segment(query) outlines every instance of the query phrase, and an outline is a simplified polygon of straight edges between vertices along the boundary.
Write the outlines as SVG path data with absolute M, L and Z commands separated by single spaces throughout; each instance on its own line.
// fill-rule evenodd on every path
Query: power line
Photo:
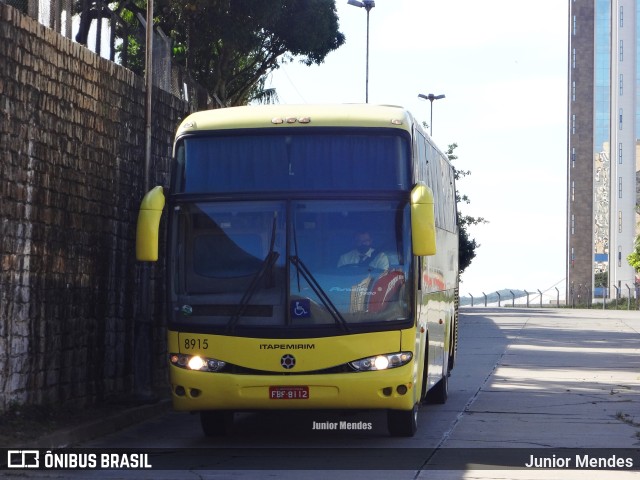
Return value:
M 292 81 L 283 65 L 282 67 L 281 65 L 280 69 L 287 79 L 295 91 L 302 100 L 302 103 L 308 103 L 306 99 L 304 97 L 300 92 L 293 81 Z

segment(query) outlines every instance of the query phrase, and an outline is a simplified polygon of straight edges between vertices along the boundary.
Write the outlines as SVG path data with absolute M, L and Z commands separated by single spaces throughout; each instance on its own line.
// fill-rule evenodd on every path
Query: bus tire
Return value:
M 449 376 L 448 371 L 444 371 L 441 379 L 427 393 L 427 403 L 432 404 L 445 404 L 447 400 L 448 396 L 448 378 Z
M 450 372 L 454 369 L 457 354 L 458 340 L 458 316 L 456 313 L 454 324 L 452 331 L 451 336 L 450 350 L 448 358 L 448 373 L 450 376 Z
M 428 352 L 425 352 L 424 364 L 423 369 L 423 377 L 422 382 L 421 389 L 420 402 L 426 402 L 428 391 Z M 428 338 L 427 340 L 427 346 L 428 344 Z
M 414 436 L 417 430 L 418 403 L 416 403 L 412 410 L 389 410 L 387 413 L 387 420 L 389 433 L 395 437 L 410 437 Z
M 233 412 L 229 411 L 200 411 L 200 420 L 203 433 L 208 437 L 226 435 L 230 430 L 233 423 Z

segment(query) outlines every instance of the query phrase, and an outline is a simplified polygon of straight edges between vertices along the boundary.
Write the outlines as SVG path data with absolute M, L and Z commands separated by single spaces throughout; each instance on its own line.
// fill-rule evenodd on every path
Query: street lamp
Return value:
M 423 98 L 430 101 L 430 121 L 429 125 L 430 129 L 430 136 L 432 136 L 433 110 L 433 101 L 445 98 L 445 94 L 435 95 L 431 93 L 427 95 L 421 94 L 418 95 L 419 98 Z
M 141 267 L 141 277 L 140 288 L 141 306 L 140 315 L 136 316 L 133 339 L 134 343 L 134 361 L 133 374 L 134 390 L 138 401 L 146 403 L 157 401 L 152 389 L 152 375 L 151 360 L 153 356 L 152 327 L 152 320 L 150 306 L 150 286 L 151 270 L 146 261 Z M 153 22 L 154 0 L 147 0 L 146 20 L 143 22 L 146 32 L 145 67 L 145 146 L 144 169 L 144 193 L 148 192 L 151 184 L 151 172 L 152 150 L 151 146 L 152 134 L 152 101 L 153 79 Z M 143 21 L 141 13 L 138 17 Z
M 375 7 L 375 0 L 365 0 L 361 1 L 357 0 L 348 0 L 348 4 L 354 6 L 361 8 L 365 8 L 367 15 L 367 29 L 366 52 L 366 72 L 365 89 L 365 93 L 366 103 L 368 103 L 368 87 L 369 65 L 369 13 L 372 8 Z

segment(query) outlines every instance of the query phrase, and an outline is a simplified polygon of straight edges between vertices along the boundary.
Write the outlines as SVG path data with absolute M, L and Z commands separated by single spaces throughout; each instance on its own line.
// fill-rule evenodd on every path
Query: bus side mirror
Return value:
M 165 202 L 163 187 L 157 185 L 145 195 L 141 203 L 137 222 L 136 245 L 136 257 L 138 261 L 158 261 L 159 229 L 160 221 Z
M 434 199 L 432 190 L 424 184 L 420 183 L 415 186 L 411 193 L 411 216 L 412 238 L 412 246 L 414 255 L 419 256 L 430 256 L 436 254 L 436 235 L 434 205 Z

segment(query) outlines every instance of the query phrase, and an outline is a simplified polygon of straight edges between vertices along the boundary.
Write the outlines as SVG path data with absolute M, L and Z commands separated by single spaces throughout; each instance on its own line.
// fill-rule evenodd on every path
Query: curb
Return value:
M 76 445 L 98 437 L 104 436 L 170 411 L 172 403 L 170 399 L 164 399 L 152 404 L 139 406 L 131 408 L 127 408 L 120 412 L 73 427 L 67 429 L 63 429 L 43 436 L 35 441 L 37 448 L 62 448 Z

